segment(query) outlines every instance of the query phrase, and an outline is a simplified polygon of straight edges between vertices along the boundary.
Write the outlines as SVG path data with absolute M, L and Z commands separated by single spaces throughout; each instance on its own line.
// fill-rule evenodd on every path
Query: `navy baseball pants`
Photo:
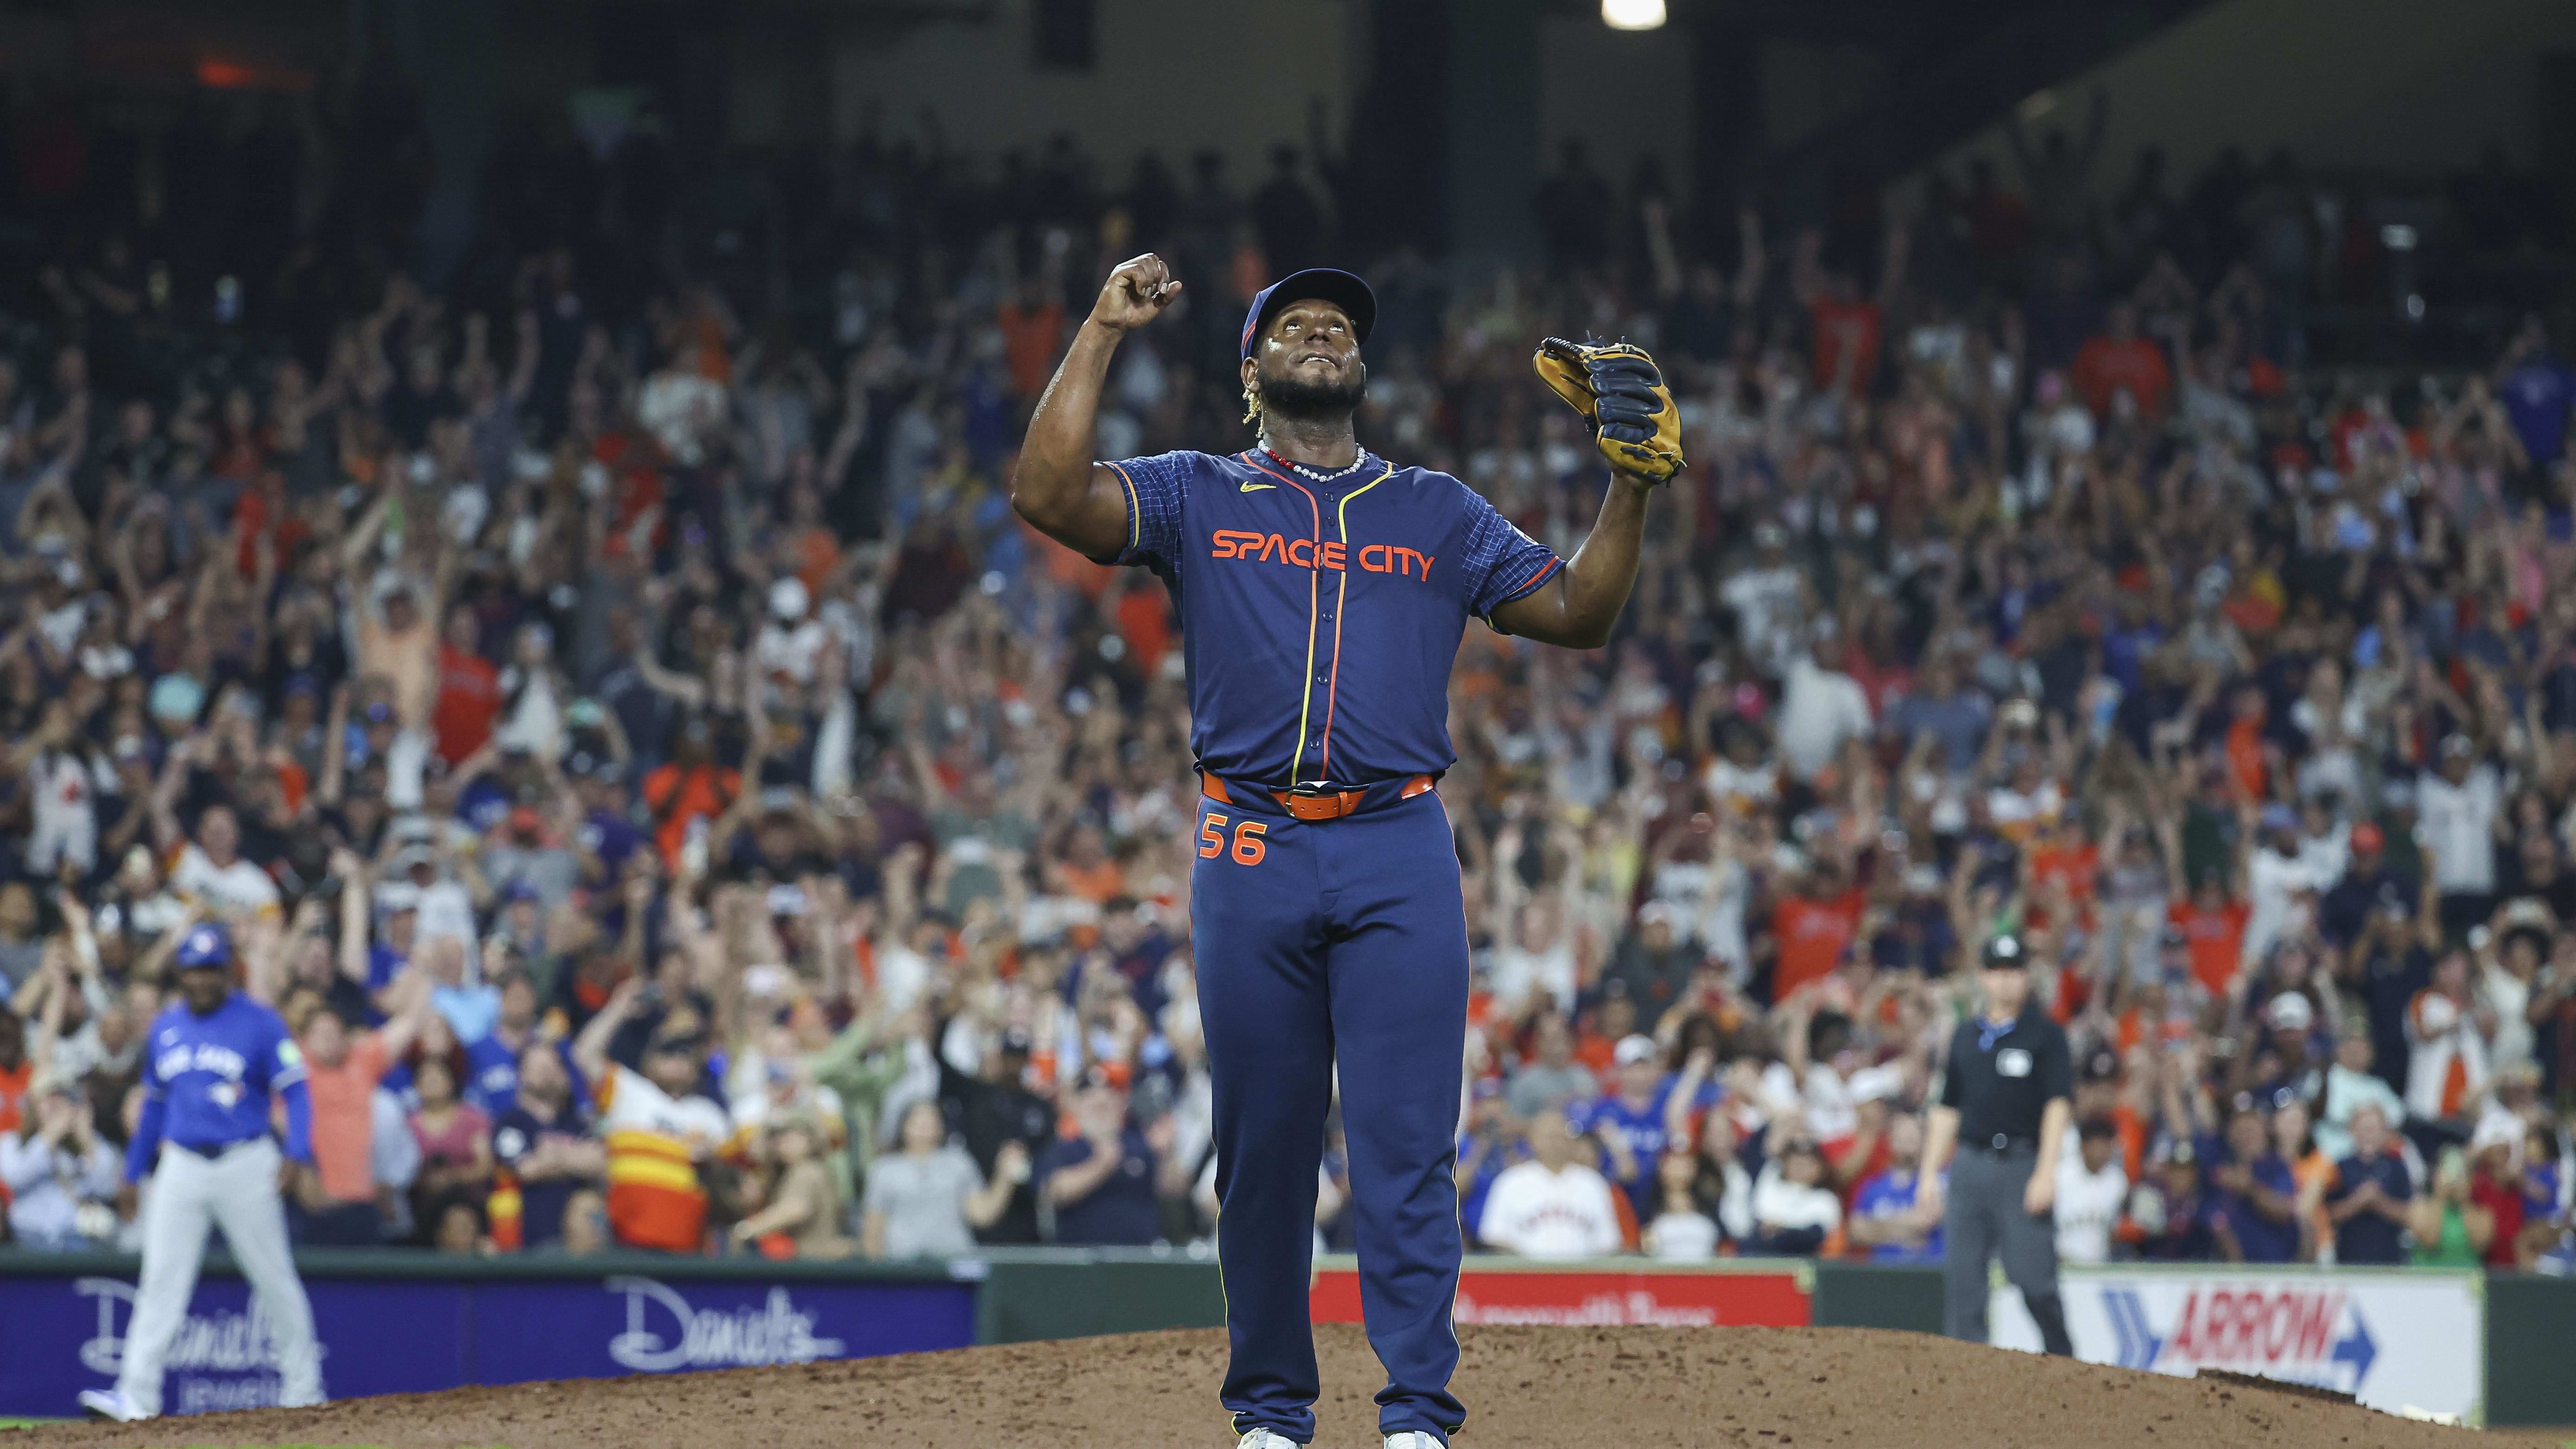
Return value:
M 1297 821 L 1269 795 L 1238 785 L 1201 800 L 1191 902 L 1197 986 L 1212 1078 L 1219 1250 L 1232 1354 L 1221 1394 L 1238 1434 L 1262 1426 L 1302 1444 L 1313 1440 L 1318 1379 L 1309 1306 L 1316 1185 L 1337 1064 L 1367 1334 L 1389 1377 L 1379 1395 L 1381 1433 L 1427 1431 L 1445 1440 L 1462 1426 L 1465 1410 L 1447 1388 L 1460 1354 L 1451 1319 L 1463 1247 L 1453 1175 L 1468 981 L 1466 928 L 1453 832 L 1436 791 L 1403 798 L 1404 781 L 1372 786 L 1357 812 L 1333 820 Z

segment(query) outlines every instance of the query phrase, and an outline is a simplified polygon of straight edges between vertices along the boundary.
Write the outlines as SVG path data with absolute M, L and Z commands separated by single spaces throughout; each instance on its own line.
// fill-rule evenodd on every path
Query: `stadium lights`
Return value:
M 1610 29 L 1628 31 L 1645 31 L 1661 28 L 1668 21 L 1665 0 L 1602 0 L 1601 9 L 1602 20 Z

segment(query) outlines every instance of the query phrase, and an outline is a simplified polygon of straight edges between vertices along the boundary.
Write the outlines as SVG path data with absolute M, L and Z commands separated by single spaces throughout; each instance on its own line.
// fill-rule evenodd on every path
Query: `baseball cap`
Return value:
M 2305 995 L 2296 991 L 2288 991 L 2275 996 L 2266 1007 L 2265 1016 L 2269 1024 L 2276 1029 L 2295 1032 L 2308 1030 L 2314 1023 L 2314 1010 Z
M 2299 822 L 2297 811 L 2288 804 L 2275 801 L 2263 807 L 2260 813 L 2260 826 L 2265 830 L 2280 830 L 2295 829 Z
M 2474 1130 L 2468 1150 L 2473 1156 L 2498 1147 L 2508 1148 L 2518 1156 L 2526 1133 L 2520 1120 L 2508 1113 L 2494 1112 L 2481 1117 Z
M 2365 821 L 2354 825 L 2350 833 L 2350 845 L 2354 851 L 2367 853 L 2380 851 L 2384 846 L 2384 836 L 2380 827 L 2374 823 Z
M 1619 1041 L 1614 1050 L 1614 1062 L 1621 1067 L 1642 1062 L 1654 1062 L 1660 1053 L 1652 1038 L 1642 1034 L 1632 1034 Z
M 2122 1071 L 2118 1054 L 2107 1046 L 2099 1047 L 2085 1055 L 2080 1066 L 2080 1080 L 2087 1082 L 2113 1081 L 2119 1078 Z
M 2474 745 L 2467 735 L 2459 733 L 2453 733 L 2444 738 L 2439 749 L 2444 758 L 2470 756 L 2474 754 Z
M 221 925 L 204 923 L 191 928 L 176 950 L 175 965 L 180 970 L 226 967 L 231 960 L 232 951 L 228 933 Z
M 1987 944 L 1982 956 L 1982 966 L 1989 970 L 2025 970 L 2029 965 L 2023 943 L 2013 934 L 2003 934 L 1997 936 Z
M 802 618 L 810 603 L 809 592 L 802 580 L 791 576 L 777 580 L 772 584 L 768 593 L 768 603 L 771 613 L 779 619 L 789 621 Z
M 1329 302 L 1341 308 L 1350 320 L 1355 341 L 1364 344 L 1372 330 L 1377 311 L 1377 301 L 1367 283 L 1354 273 L 1334 268 L 1311 268 L 1288 274 L 1253 297 L 1241 336 L 1240 356 L 1248 360 L 1253 354 L 1255 341 L 1277 311 L 1294 302 L 1311 299 Z

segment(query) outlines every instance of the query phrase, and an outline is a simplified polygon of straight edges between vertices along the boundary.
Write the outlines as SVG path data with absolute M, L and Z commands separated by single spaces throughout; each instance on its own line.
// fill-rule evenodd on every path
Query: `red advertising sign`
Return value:
M 1811 1322 L 1812 1268 L 1804 1262 L 1726 1262 L 1678 1267 L 1639 1261 L 1598 1261 L 1564 1265 L 1541 1264 L 1519 1259 L 1470 1259 L 1463 1274 L 1453 1317 L 1460 1324 L 1635 1325 L 1685 1327 L 1724 1326 L 1806 1326 Z M 1315 1322 L 1363 1322 L 1359 1276 L 1352 1258 L 1320 1260 L 1309 1296 Z

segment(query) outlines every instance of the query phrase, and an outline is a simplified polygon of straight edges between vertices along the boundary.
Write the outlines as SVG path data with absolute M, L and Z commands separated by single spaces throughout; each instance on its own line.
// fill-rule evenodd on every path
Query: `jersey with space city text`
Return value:
M 1466 622 L 1541 588 L 1563 565 L 1458 478 L 1418 467 L 1400 467 L 1362 451 L 1357 468 L 1325 480 L 1306 475 L 1264 449 L 1225 456 L 1183 451 L 1110 463 L 1127 495 L 1127 544 L 1106 562 L 1148 566 L 1168 584 L 1180 616 L 1192 714 L 1192 745 L 1201 767 L 1222 779 L 1263 787 L 1318 781 L 1346 787 L 1446 770 L 1456 759 L 1446 728 L 1448 681 Z

